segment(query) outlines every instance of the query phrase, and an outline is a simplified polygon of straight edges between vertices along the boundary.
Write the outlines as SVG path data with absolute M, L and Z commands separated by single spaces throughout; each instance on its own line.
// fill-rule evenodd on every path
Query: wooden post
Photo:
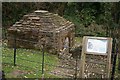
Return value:
M 108 40 L 108 44 L 107 57 L 107 69 L 106 67 L 107 71 L 107 76 L 105 77 L 109 79 L 110 77 L 111 64 L 111 58 L 112 46 L 112 38 L 109 38 Z
M 83 41 L 82 46 L 83 46 L 82 50 L 81 59 L 80 64 L 81 62 L 80 69 L 80 75 L 79 73 L 80 77 L 80 78 L 84 78 L 84 71 L 85 59 L 85 52 L 84 54 L 85 50 L 85 45 L 84 47 L 85 43 L 86 37 L 83 37 Z

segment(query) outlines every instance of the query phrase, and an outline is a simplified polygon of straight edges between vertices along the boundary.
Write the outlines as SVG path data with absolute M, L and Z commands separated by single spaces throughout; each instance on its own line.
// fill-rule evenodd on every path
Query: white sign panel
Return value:
M 108 40 L 102 39 L 88 39 L 87 46 L 87 52 L 101 53 L 107 53 L 107 46 Z

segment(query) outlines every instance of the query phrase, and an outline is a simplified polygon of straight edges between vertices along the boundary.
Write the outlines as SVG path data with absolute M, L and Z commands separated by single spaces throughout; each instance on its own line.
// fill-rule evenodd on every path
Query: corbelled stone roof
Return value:
M 29 30 L 30 28 L 30 31 L 33 27 L 34 31 L 36 29 L 38 29 L 42 31 L 55 31 L 63 29 L 69 26 L 73 25 L 73 24 L 62 17 L 59 16 L 59 15 L 51 13 L 47 11 L 41 10 L 36 10 L 38 11 L 34 11 L 34 12 L 23 16 L 23 18 L 18 22 L 17 22 L 13 25 L 14 29 L 14 31 L 16 27 L 17 31 L 25 30 Z

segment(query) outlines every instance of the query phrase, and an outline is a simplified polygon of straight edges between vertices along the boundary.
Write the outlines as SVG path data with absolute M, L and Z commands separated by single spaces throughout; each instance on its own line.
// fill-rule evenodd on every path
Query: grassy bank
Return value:
M 17 65 L 15 66 L 13 65 L 14 61 L 13 63 L 14 59 L 13 48 L 11 48 L 3 47 L 2 50 L 2 63 L 4 64 L 2 64 L 4 72 L 5 72 L 6 78 L 39 78 L 43 75 L 41 73 L 42 65 L 41 67 L 42 59 L 42 52 L 36 50 L 24 49 L 17 49 L 17 56 L 16 56 L 17 58 L 16 63 Z M 53 77 L 57 77 L 52 75 L 51 76 L 50 71 L 54 69 L 54 67 L 53 66 L 49 66 L 52 65 L 57 65 L 58 63 L 58 58 L 54 55 L 46 53 L 45 54 L 45 66 L 44 70 L 45 76 L 46 78 Z M 48 64 L 50 64 L 51 65 L 47 65 Z

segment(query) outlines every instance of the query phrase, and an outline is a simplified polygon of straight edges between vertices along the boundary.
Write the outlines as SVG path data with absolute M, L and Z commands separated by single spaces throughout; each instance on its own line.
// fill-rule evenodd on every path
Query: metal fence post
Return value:
M 44 45 L 43 43 L 42 52 L 42 80 L 44 80 Z
M 116 49 L 117 51 L 116 46 L 117 48 L 116 44 L 117 46 L 116 42 L 116 38 L 113 39 L 114 45 L 114 55 L 113 59 L 114 57 L 113 61 L 113 65 L 112 69 L 111 80 L 114 80 L 115 71 L 116 63 L 117 56 L 117 52 Z
M 16 34 L 14 37 L 14 66 L 16 66 Z
M 44 80 L 44 54 L 45 50 L 44 47 L 45 49 L 45 45 L 46 43 L 45 38 L 43 38 L 41 39 L 42 45 L 42 80 Z
M 78 67 L 77 61 L 78 57 L 76 57 L 76 61 L 75 68 L 75 76 L 74 80 L 77 80 L 77 65 Z

